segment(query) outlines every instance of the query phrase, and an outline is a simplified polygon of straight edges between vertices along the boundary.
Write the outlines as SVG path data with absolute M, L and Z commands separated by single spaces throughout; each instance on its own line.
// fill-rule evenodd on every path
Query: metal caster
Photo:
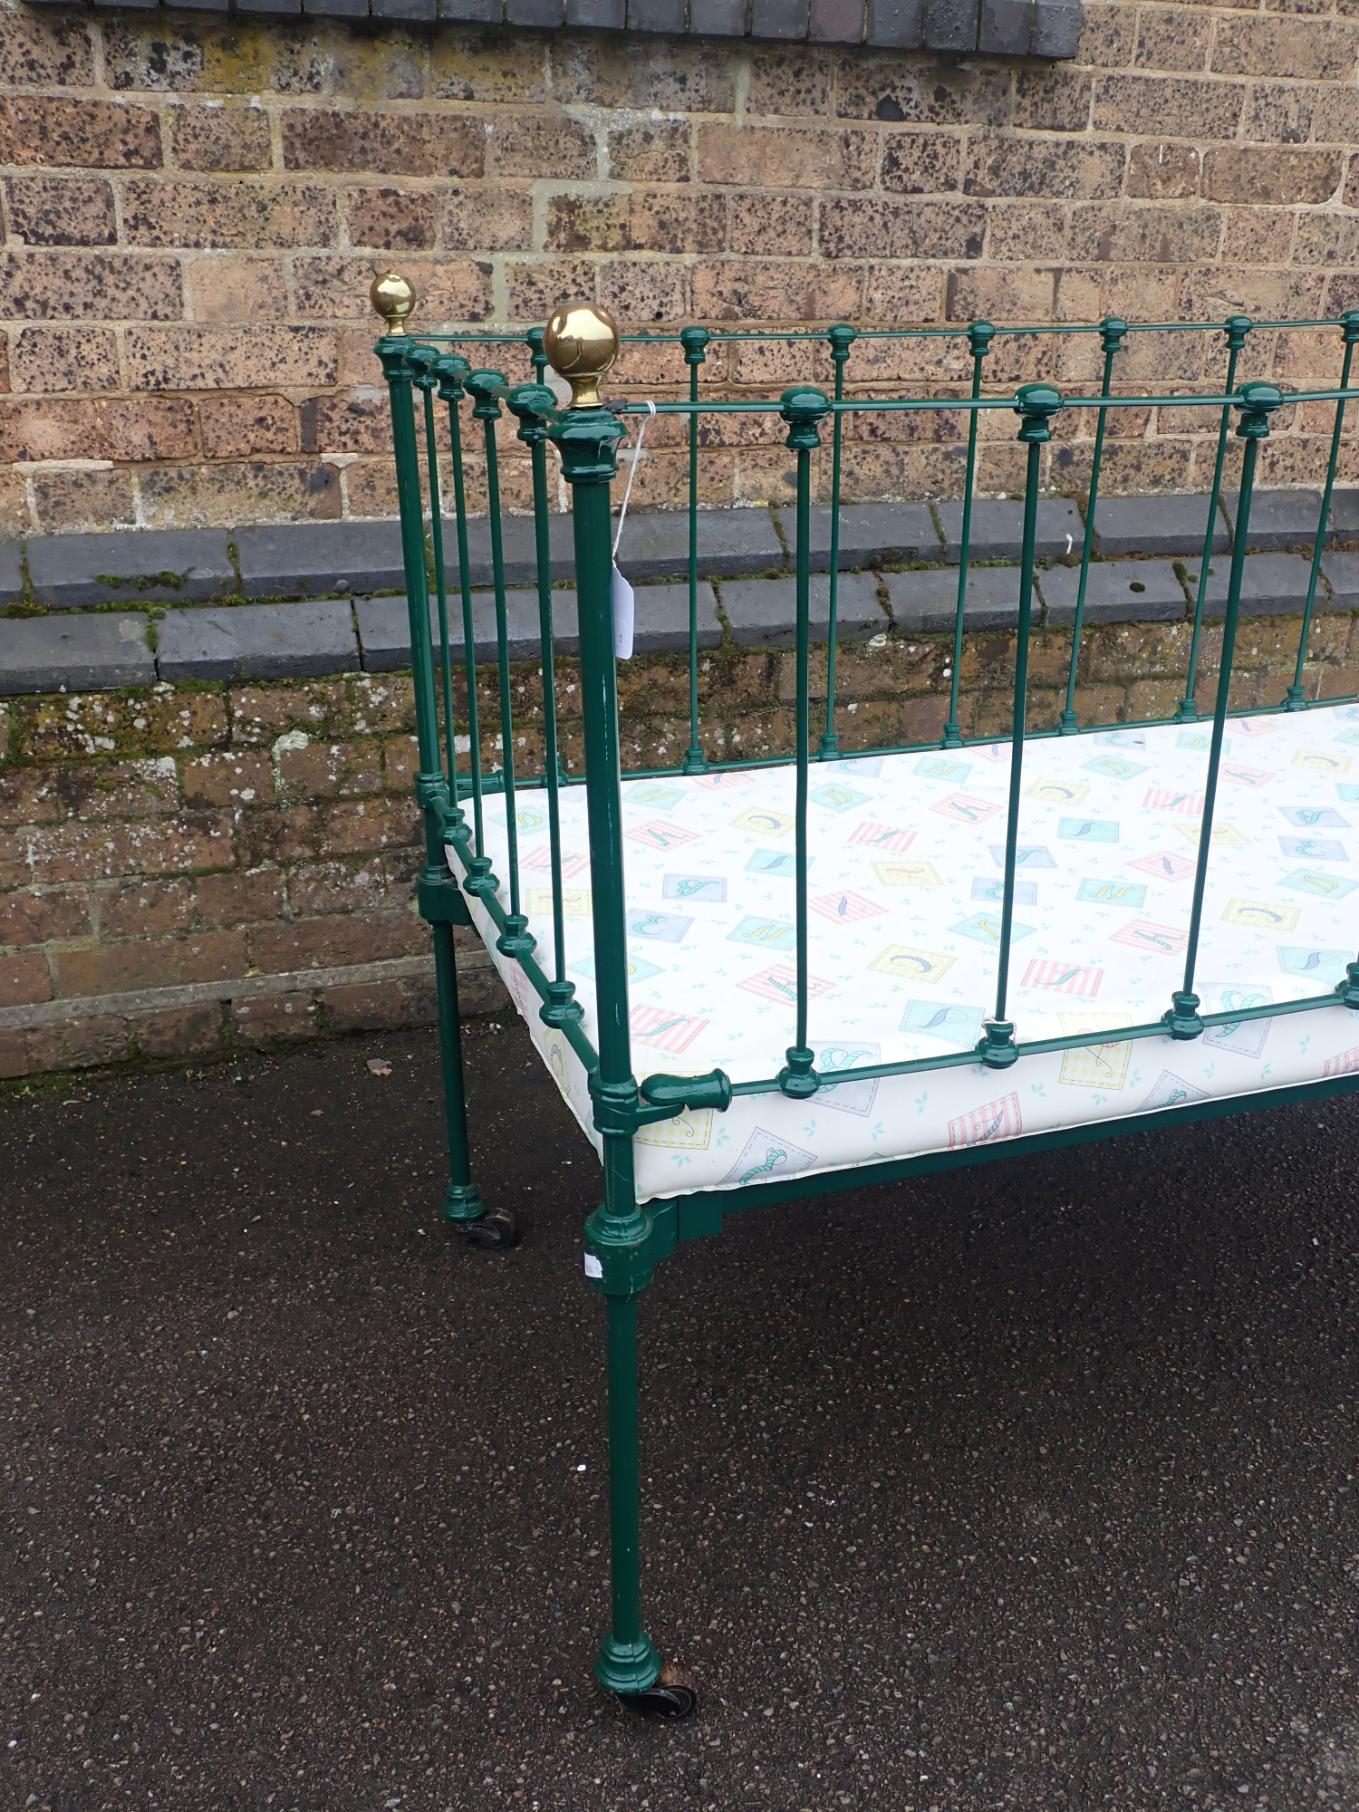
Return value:
M 517 1222 L 513 1215 L 503 1210 L 488 1213 L 475 1220 L 455 1224 L 460 1237 L 469 1244 L 482 1249 L 508 1252 L 518 1243 L 519 1233 Z
M 697 1685 L 690 1675 L 678 1668 L 666 1665 L 655 1683 L 642 1692 L 616 1694 L 623 1706 L 639 1716 L 664 1721 L 682 1721 L 695 1715 L 699 1701 Z

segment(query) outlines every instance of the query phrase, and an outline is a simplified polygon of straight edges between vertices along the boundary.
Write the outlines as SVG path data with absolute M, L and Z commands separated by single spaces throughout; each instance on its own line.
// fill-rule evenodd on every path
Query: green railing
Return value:
M 986 1064 L 1004 1068 L 1023 1052 L 1079 1045 L 1088 1034 L 1021 1043 L 1007 1012 L 1025 745 L 1036 738 L 1108 727 L 1079 720 L 1077 686 L 1107 423 L 1116 410 L 1216 411 L 1217 429 L 1182 698 L 1171 716 L 1136 720 L 1141 725 L 1208 720 L 1210 746 L 1184 974 L 1162 1020 L 1109 1035 L 1195 1037 L 1206 1027 L 1194 981 L 1225 722 L 1233 713 L 1229 703 L 1257 457 L 1280 408 L 1330 404 L 1333 424 L 1296 653 L 1278 708 L 1308 709 L 1302 682 L 1318 599 L 1320 564 L 1340 457 L 1359 310 L 1332 321 L 1135 324 L 1112 317 L 1098 324 L 854 331 L 849 325 L 769 335 L 688 327 L 675 334 L 622 335 L 622 346 L 673 347 L 687 377 L 687 396 L 569 407 L 541 381 L 549 362 L 543 329 L 523 335 L 387 335 L 378 346 L 391 391 L 411 616 L 422 775 L 432 863 L 445 840 L 462 860 L 466 893 L 481 902 L 497 930 L 497 950 L 519 963 L 547 1023 L 560 1026 L 597 1086 L 623 1087 L 622 1119 L 638 1125 L 639 1097 L 681 1111 L 664 1079 L 634 1080 L 629 1049 L 618 784 L 625 774 L 657 777 L 791 761 L 795 765 L 796 995 L 785 1067 L 775 1076 L 734 1084 L 736 1092 L 814 1093 L 819 1085 L 809 1041 L 807 792 L 813 764 L 842 758 L 836 702 L 837 596 L 844 431 L 852 417 L 949 412 L 967 416 L 961 538 L 944 747 L 996 740 L 962 733 L 958 684 L 967 628 L 970 538 L 983 413 L 1017 415 L 1017 441 L 1025 448 L 1021 553 L 1017 569 L 1009 780 L 994 1004 L 978 1051 Z M 703 754 L 698 624 L 700 552 L 699 482 L 703 423 L 731 415 L 766 416 L 796 460 L 794 541 L 795 747 L 786 755 L 712 762 Z M 625 769 L 618 736 L 610 594 L 611 492 L 619 446 L 638 417 L 653 413 L 683 421 L 688 469 L 688 744 L 674 765 Z M 1041 455 L 1060 418 L 1090 417 L 1093 431 L 1071 642 L 1060 717 L 1052 729 L 1029 729 L 1027 705 Z M 525 775 L 517 765 L 501 493 L 502 431 L 511 418 L 529 453 L 544 755 L 541 771 Z M 572 495 L 586 773 L 568 776 L 561 762 L 554 643 L 549 443 L 555 446 Z M 565 959 L 560 794 L 572 785 L 588 787 L 596 952 L 596 1040 L 587 1038 Z M 700 376 L 714 346 L 768 343 L 823 349 L 833 389 L 797 386 L 777 397 L 704 397 Z M 1047 382 L 987 395 L 984 362 L 1000 340 L 1097 335 L 1103 360 L 1095 393 L 1065 396 Z M 949 338 L 959 342 L 961 395 L 851 395 L 854 348 L 864 343 Z M 1114 388 L 1119 359 L 1135 335 L 1196 334 L 1223 352 L 1221 388 L 1128 395 Z M 474 592 L 470 580 L 469 446 L 476 446 L 485 491 L 501 759 L 488 773 L 478 709 Z M 1268 381 L 1236 381 L 1251 336 L 1266 330 L 1332 335 L 1339 357 L 1336 387 L 1287 391 Z M 818 735 L 813 734 L 810 668 L 812 459 L 830 450 L 830 542 L 826 704 Z M 525 788 L 546 793 L 552 919 L 550 952 L 540 952 L 523 908 L 515 803 Z M 1230 476 L 1238 493 L 1218 671 L 1211 709 L 1198 697 L 1209 572 L 1221 497 Z M 886 1076 L 973 1060 L 974 1050 L 837 1071 L 837 1081 Z M 493 873 L 483 803 L 490 792 L 505 796 L 505 875 Z M 533 380 L 513 386 L 502 371 L 471 362 L 491 348 L 524 352 Z M 466 756 L 459 760 L 454 701 L 461 667 Z M 904 741 L 855 752 L 883 756 L 928 746 Z M 452 547 L 444 516 L 449 500 L 445 464 L 451 473 Z

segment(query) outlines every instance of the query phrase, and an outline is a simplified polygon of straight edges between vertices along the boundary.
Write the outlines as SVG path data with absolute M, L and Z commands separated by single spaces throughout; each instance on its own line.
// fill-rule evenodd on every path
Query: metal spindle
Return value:
M 1176 722 L 1194 722 L 1198 716 L 1195 694 L 1208 582 L 1214 540 L 1219 520 L 1219 504 L 1231 418 L 1232 404 L 1223 403 L 1220 415 L 1210 501 L 1197 585 L 1185 692 L 1176 713 Z M 1223 325 L 1229 353 L 1223 394 L 1234 393 L 1239 357 L 1253 324 L 1249 317 L 1239 315 L 1230 317 Z
M 949 709 L 942 740 L 942 747 L 960 747 L 963 741 L 959 717 L 960 674 L 964 645 L 965 610 L 970 558 L 970 537 L 975 480 L 980 411 L 973 408 L 969 413 L 956 606 L 950 678 Z M 984 360 L 997 331 L 990 322 L 980 320 L 972 323 L 967 331 L 972 360 L 971 399 L 975 402 L 981 396 Z
M 842 473 L 843 417 L 837 411 L 832 422 L 832 475 L 829 532 L 827 680 L 825 727 L 820 740 L 819 754 L 821 758 L 832 758 L 839 754 L 839 742 L 835 727 L 835 705 L 838 644 L 837 624 Z M 848 324 L 838 323 L 829 328 L 828 335 L 834 369 L 834 400 L 838 404 L 844 400 L 846 369 L 856 331 Z
M 796 779 L 795 783 L 796 953 L 796 1024 L 794 1042 L 786 1051 L 786 1066 L 779 1074 L 779 1085 L 785 1094 L 802 1098 L 816 1093 L 820 1081 L 813 1068 L 814 1054 L 808 1044 L 808 831 L 807 826 L 810 753 L 810 547 L 811 452 L 821 445 L 820 424 L 833 407 L 823 392 L 813 388 L 792 388 L 782 395 L 781 414 L 788 427 L 786 445 L 796 453 L 796 537 L 795 566 L 796 642 Z
M 582 1018 L 583 1009 L 575 997 L 575 986 L 566 976 L 559 790 L 564 779 L 560 765 L 555 684 L 554 632 L 550 561 L 550 517 L 547 481 L 547 453 L 548 425 L 557 404 L 553 392 L 545 386 L 527 385 L 513 390 L 506 401 L 521 424 L 517 437 L 529 446 L 531 459 L 545 743 L 545 788 L 547 796 L 553 927 L 553 974 L 547 986 L 547 999 L 539 1013 L 546 1024 L 557 1025 Z
M 1163 1017 L 1171 1036 L 1182 1040 L 1197 1037 L 1205 1027 L 1198 1011 L 1200 1003 L 1194 984 L 1223 741 L 1228 707 L 1248 529 L 1260 443 L 1269 435 L 1269 415 L 1283 404 L 1283 394 L 1274 384 L 1256 381 L 1243 386 L 1238 403 L 1241 419 L 1236 432 L 1245 442 L 1223 630 L 1222 651 L 1210 745 L 1182 988 L 1172 994 L 1172 1006 Z
M 682 760 L 682 773 L 699 773 L 705 771 L 707 765 L 700 740 L 699 706 L 698 583 L 698 495 L 700 423 L 696 406 L 688 416 L 688 627 L 689 741 Z M 708 330 L 699 325 L 682 328 L 679 336 L 689 374 L 689 401 L 697 406 L 700 395 L 699 369 L 706 360 L 706 350 L 711 337 Z
M 1013 1022 L 1007 1017 L 1010 953 L 1012 934 L 1026 713 L 1034 564 L 1041 449 L 1052 437 L 1051 420 L 1063 406 L 1060 391 L 1040 382 L 1020 387 L 1014 406 L 1022 421 L 1018 439 L 1027 446 L 1027 455 L 1016 645 L 1009 785 L 995 1013 L 987 1020 L 977 1048 L 983 1062 L 990 1067 L 1005 1068 L 1018 1058 Z
M 421 349 L 424 357 L 414 381 L 422 396 L 423 416 L 430 502 L 430 530 L 435 583 L 439 649 L 439 678 L 445 752 L 445 769 L 449 788 L 453 821 L 461 823 L 462 814 L 459 806 L 455 752 L 453 699 L 448 628 L 448 612 L 442 514 L 442 495 L 436 433 L 435 394 L 438 381 L 435 356 L 430 349 Z
M 485 846 L 483 792 L 475 639 L 472 610 L 467 504 L 461 429 L 460 406 L 466 394 L 465 381 L 470 372 L 466 361 L 454 355 L 438 360 L 439 395 L 448 405 L 451 456 L 454 490 L 455 524 L 469 739 L 468 764 L 472 804 L 473 843 L 466 885 L 471 893 L 494 891 L 494 883 L 486 884 L 492 868 Z
M 1072 642 L 1064 706 L 1059 719 L 1059 733 L 1071 734 L 1079 728 L 1074 702 L 1094 534 L 1095 518 L 1107 421 L 1107 409 L 1102 407 L 1098 410 L 1086 511 L 1078 589 L 1074 615 Z M 1101 340 L 1104 356 L 1100 393 L 1106 399 L 1111 393 L 1114 360 L 1129 326 L 1125 320 L 1110 316 L 1101 323 Z
M 1285 696 L 1284 705 L 1289 710 L 1300 709 L 1305 702 L 1303 680 L 1307 650 L 1309 645 L 1328 521 L 1341 448 L 1346 400 L 1342 397 L 1335 406 L 1328 465 L 1314 542 L 1294 676 Z M 1355 343 L 1359 340 L 1359 311 L 1347 311 L 1340 319 L 1344 349 L 1338 389 L 1348 389 Z
M 495 946 L 504 954 L 516 956 L 532 953 L 536 941 L 527 930 L 527 919 L 521 909 L 512 707 L 512 683 L 509 658 L 503 542 L 496 428 L 502 412 L 495 391 L 504 389 L 505 379 L 500 372 L 484 370 L 470 373 L 465 385 L 474 399 L 473 417 L 483 423 L 495 617 L 502 755 L 502 775 L 506 817 L 507 857 L 510 910 Z

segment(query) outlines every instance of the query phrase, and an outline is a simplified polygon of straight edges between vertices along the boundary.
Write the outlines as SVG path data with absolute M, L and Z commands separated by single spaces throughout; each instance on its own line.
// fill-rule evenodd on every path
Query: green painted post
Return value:
M 965 609 L 970 559 L 970 536 L 975 480 L 980 411 L 974 408 L 969 413 L 954 634 L 951 665 L 948 715 L 942 738 L 942 747 L 960 747 L 963 741 L 959 717 L 960 672 L 964 646 Z M 975 402 L 981 397 L 984 359 L 995 337 L 996 329 L 990 322 L 979 320 L 968 326 L 968 337 L 972 360 L 971 399 Z
M 1083 627 L 1107 417 L 1107 408 L 1101 407 L 1098 411 L 1086 512 L 1078 589 L 1073 626 L 1072 643 L 1064 705 L 1059 721 L 1059 734 L 1073 734 L 1079 727 L 1074 705 L 1079 657 Z M 1114 360 L 1129 326 L 1125 320 L 1110 316 L 1101 323 L 1101 339 L 1104 356 L 1100 395 L 1106 399 L 1111 393 Z
M 545 741 L 545 788 L 548 802 L 550 871 L 553 908 L 553 974 L 547 985 L 548 998 L 540 1009 L 540 1018 L 549 1025 L 581 1020 L 584 1011 L 575 996 L 575 984 L 566 978 L 559 792 L 563 781 L 559 750 L 555 681 L 554 631 L 551 580 L 550 531 L 546 454 L 548 423 L 556 411 L 556 397 L 545 385 L 524 385 L 510 392 L 507 405 L 521 423 L 517 437 L 529 446 L 532 471 L 536 563 Z
M 559 346 L 576 399 L 550 430 L 571 488 L 591 863 L 598 1067 L 589 1085 L 603 1147 L 604 1201 L 587 1223 L 587 1275 L 607 1300 L 612 1624 L 595 1660 L 594 1674 L 607 1689 L 626 1696 L 645 1693 L 660 1677 L 661 1661 L 642 1623 L 640 1575 L 640 1493 L 637 1296 L 650 1279 L 652 1218 L 636 1204 L 632 1139 L 641 1100 L 631 1060 L 628 1002 L 626 916 L 620 786 L 621 758 L 613 637 L 611 488 L 623 426 L 597 399 L 597 379 L 616 355 L 617 335 L 595 310 L 582 307 L 559 314 L 549 328 L 548 351 Z
M 1220 414 L 1208 515 L 1197 583 L 1185 693 L 1177 710 L 1175 722 L 1195 722 L 1198 717 L 1196 699 L 1197 673 L 1213 544 L 1219 520 L 1219 504 L 1231 418 L 1231 403 L 1225 403 Z M 1223 393 L 1230 396 L 1234 393 L 1239 357 L 1253 324 L 1249 317 L 1230 316 L 1223 326 L 1229 353 Z
M 839 560 L 841 516 L 843 416 L 836 412 L 832 427 L 832 473 L 828 586 L 827 690 L 825 726 L 820 739 L 819 758 L 833 758 L 839 754 L 839 742 L 835 727 L 835 701 L 836 691 Z M 829 328 L 828 334 L 834 370 L 834 400 L 838 404 L 844 400 L 846 369 L 856 332 L 849 324 L 837 323 Z
M 1045 383 L 1030 383 L 1019 389 L 1014 406 L 1022 421 L 1018 439 L 1027 446 L 1027 454 L 1015 666 L 1008 803 L 1004 857 L 1002 909 L 998 941 L 998 971 L 995 1012 L 986 1022 L 977 1048 L 984 1064 L 994 1068 L 1006 1068 L 1018 1058 L 1013 1024 L 1007 1016 L 1008 990 L 1021 799 L 1033 583 L 1041 447 L 1052 438 L 1051 421 L 1063 405 L 1060 391 Z
M 473 854 L 468 871 L 470 891 L 483 890 L 491 865 L 485 846 L 483 790 L 475 640 L 472 600 L 465 473 L 462 448 L 460 406 L 465 396 L 465 378 L 470 374 L 466 360 L 451 355 L 438 361 L 440 399 L 447 402 L 454 492 L 455 529 L 463 643 L 469 749 L 468 754 L 473 830 Z
M 430 496 L 430 534 L 435 584 L 439 648 L 439 685 L 443 716 L 445 766 L 450 798 L 450 824 L 459 825 L 463 822 L 458 796 L 448 624 L 447 592 L 442 513 L 442 499 L 434 404 L 437 382 L 437 357 L 431 349 L 420 349 L 423 354 L 414 382 L 422 397 L 426 458 Z
M 1204 1028 L 1194 983 L 1218 783 L 1240 607 L 1240 594 L 1259 447 L 1269 433 L 1269 417 L 1286 399 L 1274 384 L 1256 381 L 1243 385 L 1237 404 L 1241 417 L 1236 433 L 1244 442 L 1239 497 L 1223 628 L 1222 651 L 1199 836 L 1194 887 L 1182 985 L 1162 1019 L 1172 1037 L 1185 1040 L 1199 1036 Z
M 780 1089 L 792 1097 L 806 1097 L 815 1093 L 820 1082 L 813 1068 L 814 1054 L 808 1044 L 808 906 L 807 902 L 809 761 L 810 757 L 810 454 L 821 445 L 820 425 L 832 408 L 829 398 L 815 388 L 794 388 L 783 393 L 780 412 L 789 429 L 785 443 L 796 455 L 795 639 L 796 747 L 795 817 L 796 917 L 796 1020 L 794 1041 L 786 1051 L 786 1066 L 779 1074 Z
M 483 423 L 488 509 L 496 631 L 501 735 L 502 773 L 506 815 L 506 843 L 510 908 L 495 947 L 504 954 L 517 957 L 533 953 L 536 943 L 521 908 L 512 694 L 508 642 L 502 520 L 498 470 L 497 426 L 501 413 L 496 392 L 506 385 L 500 372 L 485 370 L 470 373 L 465 384 L 474 401 L 473 416 Z
M 679 336 L 689 374 L 689 400 L 695 406 L 688 418 L 688 652 L 689 674 L 689 742 L 682 757 L 682 772 L 689 774 L 705 772 L 707 765 L 700 739 L 698 616 L 698 495 L 700 422 L 697 406 L 700 395 L 700 368 L 706 360 L 706 350 L 711 338 L 709 331 L 700 325 L 682 328 Z
M 1303 684 L 1306 656 L 1310 639 L 1327 525 L 1338 467 L 1343 433 L 1346 399 L 1342 397 L 1336 401 L 1328 465 L 1315 536 L 1293 680 L 1286 693 L 1284 703 L 1288 710 L 1299 710 L 1306 703 Z M 1345 390 L 1349 385 L 1355 345 L 1359 338 L 1359 311 L 1347 311 L 1340 319 L 1344 350 L 1338 388 Z
M 470 1155 L 462 1065 L 453 927 L 457 919 L 456 892 L 444 854 L 444 822 L 449 809 L 448 787 L 440 766 L 437 701 L 432 658 L 429 602 L 411 364 L 404 335 L 387 335 L 376 346 L 389 387 L 404 568 L 406 576 L 419 766 L 415 787 L 424 825 L 425 862 L 416 887 L 422 914 L 432 926 L 450 1178 L 441 1212 L 452 1223 L 465 1225 L 482 1220 L 487 1210 L 470 1178 Z

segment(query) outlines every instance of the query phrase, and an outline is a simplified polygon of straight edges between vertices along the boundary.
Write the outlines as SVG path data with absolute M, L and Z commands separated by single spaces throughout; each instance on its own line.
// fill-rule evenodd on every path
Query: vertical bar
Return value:
M 964 648 L 964 620 L 970 556 L 970 536 L 975 479 L 980 411 L 974 408 L 969 414 L 956 607 L 951 667 L 948 715 L 942 738 L 942 747 L 961 747 L 962 737 L 959 716 L 960 671 Z M 981 396 L 984 359 L 997 331 L 990 322 L 979 320 L 968 326 L 968 337 L 972 358 L 971 398 L 974 402 Z
M 527 919 L 521 909 L 511 683 L 508 644 L 502 522 L 496 427 L 502 413 L 495 392 L 504 387 L 503 374 L 491 371 L 475 371 L 467 377 L 467 389 L 474 399 L 473 417 L 483 422 L 496 632 L 502 755 L 502 774 L 506 813 L 507 857 L 510 908 L 495 947 L 504 954 L 518 956 L 531 952 L 536 942 L 527 929 Z
M 1093 537 L 1108 411 L 1103 405 L 1098 410 L 1085 522 L 1077 597 L 1074 616 L 1072 642 L 1064 706 L 1059 719 L 1059 734 L 1072 734 L 1079 728 L 1074 704 L 1079 656 L 1084 620 Z M 1110 396 L 1114 360 L 1127 329 L 1127 322 L 1111 315 L 1101 323 L 1101 336 L 1104 358 L 1100 395 L 1106 399 Z
M 1051 439 L 1051 421 L 1063 404 L 1060 392 L 1044 383 L 1032 383 L 1019 388 L 1014 409 L 1021 416 L 1020 441 L 1028 447 L 1027 455 L 1016 648 L 1009 785 L 995 1013 L 986 1022 L 977 1048 L 984 1064 L 994 1068 L 1008 1067 L 1018 1057 L 1013 1024 L 1007 1017 L 1009 974 L 1022 783 L 1037 512 L 1042 445 Z
M 1325 537 L 1341 447 L 1346 399 L 1341 398 L 1336 401 L 1328 465 L 1315 537 L 1293 681 L 1288 688 L 1284 702 L 1286 709 L 1297 710 L 1305 703 L 1303 683 L 1306 656 L 1309 645 Z M 1359 311 L 1348 311 L 1339 319 L 1345 343 L 1338 388 L 1348 389 L 1355 343 L 1359 338 Z
M 427 364 L 415 381 L 422 393 L 427 466 L 429 475 L 431 540 L 435 581 L 439 648 L 439 681 L 442 708 L 446 772 L 455 821 L 462 822 L 458 799 L 454 734 L 454 726 L 442 512 L 442 498 L 435 424 L 434 395 L 437 379 L 431 364 Z
M 1220 416 L 1210 501 L 1197 585 L 1185 692 L 1176 713 L 1176 722 L 1194 722 L 1198 716 L 1195 694 L 1207 589 L 1214 539 L 1219 519 L 1219 504 L 1231 415 L 1231 403 L 1224 404 Z M 1225 395 L 1234 393 L 1239 357 L 1253 324 L 1249 318 L 1242 315 L 1229 317 L 1223 327 L 1229 352 L 1224 386 Z
M 838 645 L 838 594 L 842 473 L 843 417 L 838 412 L 832 418 L 832 476 L 830 513 L 828 592 L 827 692 L 825 726 L 820 740 L 819 755 L 823 758 L 835 757 L 840 751 L 835 725 L 836 676 Z M 856 331 L 848 324 L 837 323 L 828 330 L 834 373 L 834 399 L 837 404 L 844 400 L 846 368 Z
M 611 1636 L 615 1643 L 629 1650 L 646 1640 L 642 1620 L 640 1566 L 640 1473 L 637 1296 L 610 1295 L 607 1300 L 608 1432 L 610 1475 L 610 1523 L 613 1564 L 611 1568 Z
M 688 415 L 688 653 L 689 675 L 689 742 L 682 759 L 682 773 L 703 773 L 707 765 L 700 741 L 699 706 L 698 593 L 698 490 L 700 425 L 696 407 Z M 702 326 L 689 326 L 682 329 L 679 336 L 689 374 L 689 401 L 696 406 L 700 399 L 700 368 L 705 361 L 711 334 Z
M 509 393 L 508 406 L 521 422 L 518 438 L 529 446 L 532 472 L 535 545 L 545 743 L 545 781 L 549 826 L 549 852 L 553 917 L 553 974 L 547 985 L 547 998 L 539 1013 L 546 1024 L 559 1025 L 568 1019 L 581 1020 L 583 1009 L 575 997 L 575 985 L 566 978 L 560 814 L 560 789 L 563 777 L 560 763 L 555 688 L 554 624 L 551 586 L 549 501 L 547 491 L 547 423 L 557 407 L 553 391 L 542 385 L 524 385 Z
M 1269 433 L 1269 416 L 1284 400 L 1282 392 L 1271 383 L 1254 382 L 1243 385 L 1237 405 L 1242 415 L 1236 432 L 1245 442 L 1223 630 L 1222 652 L 1210 745 L 1182 987 L 1172 995 L 1172 1006 L 1162 1018 L 1172 1037 L 1184 1040 L 1198 1036 L 1204 1028 L 1198 1013 L 1200 1002 L 1194 983 L 1224 732 L 1229 702 L 1233 658 L 1239 615 L 1241 586 L 1259 446 Z
M 464 657 L 469 747 L 468 763 L 473 814 L 473 856 L 469 866 L 468 882 L 477 881 L 473 891 L 483 888 L 491 864 L 485 848 L 482 773 L 474 623 L 473 619 L 465 474 L 462 443 L 460 405 L 466 393 L 463 385 L 469 370 L 466 361 L 452 356 L 439 360 L 440 397 L 448 403 L 451 457 L 454 489 L 455 527 Z
M 820 1082 L 813 1068 L 814 1054 L 808 1044 L 808 911 L 807 896 L 810 735 L 810 464 L 812 451 L 820 446 L 820 424 L 833 406 L 821 390 L 796 387 L 783 393 L 781 413 L 789 428 L 785 443 L 796 454 L 796 542 L 795 565 L 796 635 L 796 777 L 795 781 L 796 953 L 796 1022 L 794 1042 L 786 1051 L 786 1065 L 777 1078 L 784 1093 L 798 1098 L 815 1094 Z
M 528 328 L 525 338 L 530 350 L 530 357 L 533 374 L 532 383 L 546 388 L 546 373 L 550 364 L 545 347 L 545 330 L 540 326 Z M 552 400 L 555 407 L 555 395 Z

